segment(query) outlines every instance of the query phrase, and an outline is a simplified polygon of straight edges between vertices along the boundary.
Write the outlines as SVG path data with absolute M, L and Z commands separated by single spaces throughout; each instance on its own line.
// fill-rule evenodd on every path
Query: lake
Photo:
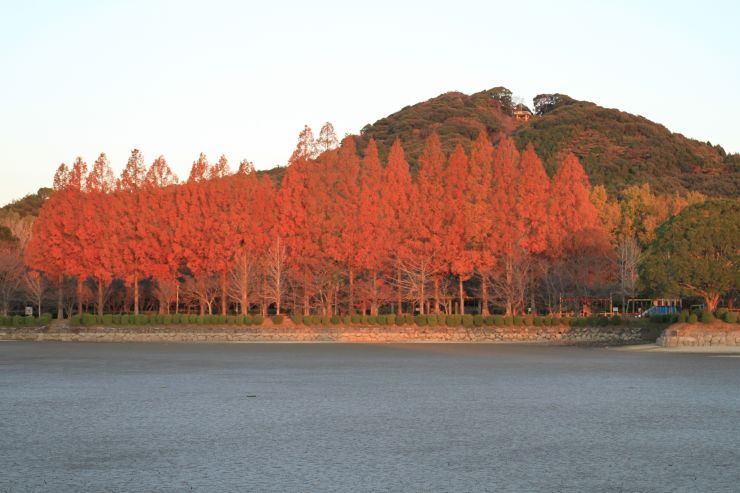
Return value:
M 109 344 L 0 342 L 0 491 L 523 491 L 603 491 L 612 492 L 737 491 L 740 486 L 740 358 L 728 356 L 613 351 L 605 348 L 469 344 L 364 345 L 334 344 Z

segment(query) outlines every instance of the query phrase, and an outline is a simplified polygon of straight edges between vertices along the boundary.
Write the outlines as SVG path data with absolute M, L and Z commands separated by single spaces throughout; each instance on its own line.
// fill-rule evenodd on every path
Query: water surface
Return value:
M 26 343 L 0 343 L 0 491 L 610 491 L 614 492 L 733 491 L 740 489 L 740 358 L 685 354 L 616 352 L 609 349 L 504 345 L 451 345 L 233 344 L 229 345 Z

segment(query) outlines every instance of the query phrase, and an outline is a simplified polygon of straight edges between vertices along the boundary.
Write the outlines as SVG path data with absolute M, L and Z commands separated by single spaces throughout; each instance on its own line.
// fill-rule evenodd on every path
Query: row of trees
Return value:
M 194 163 L 187 182 L 179 184 L 162 156 L 147 169 L 139 152 L 135 150 L 117 181 L 104 154 L 88 169 L 79 157 L 69 169 L 62 165 L 54 178 L 55 192 L 41 210 L 25 255 L 27 264 L 61 286 L 76 278 L 80 312 L 86 286 L 95 291 L 97 311 L 103 313 L 112 283 L 118 279 L 130 287 L 132 312 L 139 313 L 142 281 L 151 286 L 163 312 L 193 304 L 201 313 L 260 310 L 332 313 L 396 311 L 465 313 L 467 297 L 474 297 L 480 312 L 487 315 L 494 304 L 509 314 L 522 312 L 533 305 L 554 309 L 560 292 L 583 294 L 606 282 L 612 273 L 613 253 L 608 236 L 591 198 L 589 181 L 575 156 L 568 155 L 551 181 L 531 145 L 521 152 L 505 136 L 495 149 L 482 132 L 467 154 L 461 146 L 446 157 L 435 133 L 427 139 L 416 176 L 412 178 L 400 140 L 394 143 L 384 166 L 372 139 L 361 157 L 351 136 L 339 144 L 328 126 L 316 141 L 307 127 L 302 133 L 279 190 L 267 176 L 260 177 L 246 160 L 234 174 L 224 156 L 211 166 L 202 154 Z

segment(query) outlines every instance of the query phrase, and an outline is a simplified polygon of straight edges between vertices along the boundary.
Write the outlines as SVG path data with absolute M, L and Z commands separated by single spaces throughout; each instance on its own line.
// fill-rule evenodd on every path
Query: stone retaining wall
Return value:
M 740 326 L 716 321 L 711 324 L 675 324 L 665 329 L 661 335 L 657 340 L 657 344 L 664 347 L 695 347 L 718 346 L 740 346 Z
M 396 326 L 307 327 L 303 326 L 285 327 L 234 327 L 224 326 L 204 327 L 198 326 L 133 328 L 97 327 L 72 328 L 59 326 L 48 328 L 0 328 L 0 340 L 31 341 L 99 342 L 314 342 L 377 343 L 474 342 L 523 342 L 565 344 L 594 344 L 613 345 L 646 342 L 644 329 L 631 326 L 596 327 L 543 326 L 491 327 L 438 327 Z

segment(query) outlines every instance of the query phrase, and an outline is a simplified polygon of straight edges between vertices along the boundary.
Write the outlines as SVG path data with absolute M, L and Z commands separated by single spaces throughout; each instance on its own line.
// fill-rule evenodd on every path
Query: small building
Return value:
M 513 115 L 516 120 L 523 121 L 527 121 L 532 118 L 533 114 L 529 108 L 525 105 L 521 103 L 514 105 L 513 111 Z

